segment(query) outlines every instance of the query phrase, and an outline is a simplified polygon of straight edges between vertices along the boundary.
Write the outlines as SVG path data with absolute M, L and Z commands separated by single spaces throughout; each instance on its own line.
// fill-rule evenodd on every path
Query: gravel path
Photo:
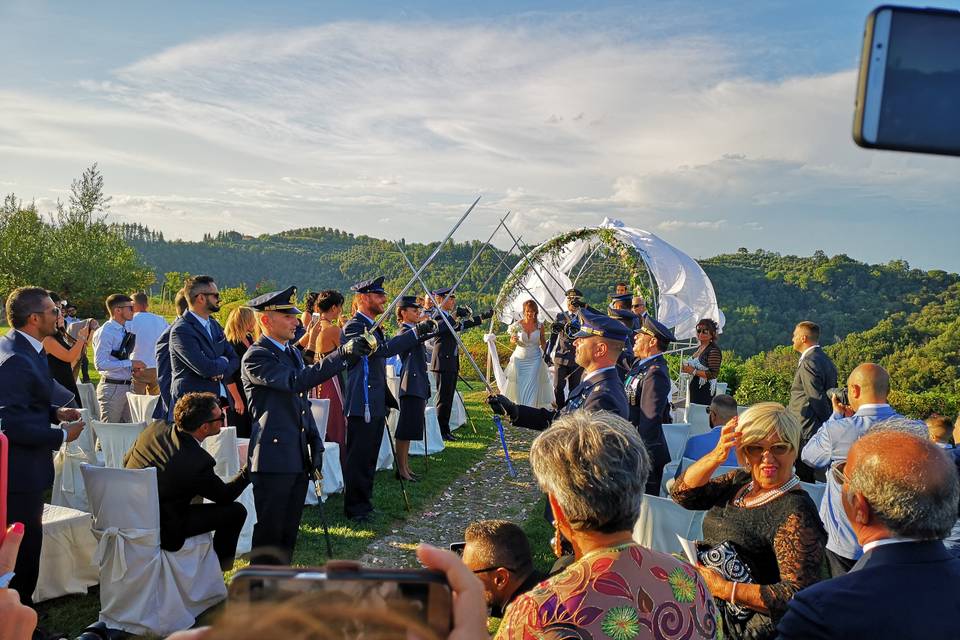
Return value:
M 410 517 L 389 533 L 371 543 L 360 560 L 363 564 L 393 567 L 419 567 L 414 555 L 415 545 L 422 541 L 443 547 L 452 542 L 462 541 L 464 528 L 472 521 L 495 518 L 506 519 L 521 525 L 528 519 L 531 509 L 541 496 L 529 465 L 529 447 L 538 432 L 506 426 L 511 458 L 518 477 L 510 478 L 499 441 L 491 443 L 481 460 L 468 469 L 439 495 L 436 504 Z

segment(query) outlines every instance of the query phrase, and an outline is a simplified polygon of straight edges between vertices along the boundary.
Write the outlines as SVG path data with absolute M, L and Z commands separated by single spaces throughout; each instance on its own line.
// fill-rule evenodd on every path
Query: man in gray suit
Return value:
M 820 328 L 815 322 L 803 321 L 796 325 L 792 338 L 792 347 L 801 354 L 790 392 L 790 401 L 788 409 L 799 419 L 802 428 L 801 449 L 831 415 L 833 410 L 831 399 L 827 395 L 826 390 L 837 387 L 837 371 L 835 366 L 819 345 Z M 797 474 L 803 481 L 814 482 L 815 478 L 813 469 L 798 459 L 796 463 Z

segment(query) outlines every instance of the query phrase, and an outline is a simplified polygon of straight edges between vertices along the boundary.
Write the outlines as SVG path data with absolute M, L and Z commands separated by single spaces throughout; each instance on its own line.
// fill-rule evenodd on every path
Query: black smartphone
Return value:
M 960 156 L 960 21 L 960 11 L 883 5 L 869 14 L 864 35 L 857 90 L 853 137 L 858 145 L 865 147 Z
M 462 542 L 458 542 L 450 543 L 449 550 L 453 552 L 462 557 L 466 542 L 460 541 Z
M 228 608 L 256 603 L 280 601 L 313 592 L 323 592 L 324 602 L 335 606 L 339 602 L 347 604 L 386 609 L 413 617 L 430 627 L 441 637 L 448 637 L 452 626 L 452 595 L 444 573 L 423 569 L 384 569 L 364 567 L 355 562 L 335 561 L 316 568 L 292 567 L 251 566 L 238 570 L 228 588 Z

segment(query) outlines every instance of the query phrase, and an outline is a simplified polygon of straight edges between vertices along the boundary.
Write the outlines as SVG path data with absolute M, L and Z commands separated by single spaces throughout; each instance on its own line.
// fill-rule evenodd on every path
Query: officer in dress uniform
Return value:
M 386 385 L 386 358 L 408 351 L 416 344 L 430 337 L 436 327 L 434 321 L 428 319 L 417 323 L 413 331 L 407 331 L 387 340 L 381 327 L 372 334 L 377 346 L 369 355 L 349 366 L 345 396 L 345 412 L 347 419 L 344 508 L 346 517 L 358 522 L 368 521 L 373 515 L 372 497 L 377 457 L 381 445 L 388 408 L 400 408 Z M 358 282 L 350 288 L 357 295 L 358 311 L 343 327 L 343 341 L 364 337 L 375 323 L 376 317 L 383 313 L 386 301 L 382 276 L 375 279 Z
M 248 453 L 257 519 L 253 534 L 251 564 L 290 564 L 296 541 L 310 474 L 322 466 L 323 443 L 314 420 L 307 394 L 309 390 L 336 375 L 350 363 L 371 351 L 363 337 L 351 340 L 315 364 L 306 367 L 299 350 L 291 345 L 301 312 L 295 306 L 296 288 L 290 287 L 284 290 L 267 293 L 249 301 L 246 305 L 256 310 L 263 336 L 245 352 L 241 365 L 241 376 L 253 425 Z
M 576 352 L 576 361 L 584 370 L 580 384 L 572 390 L 565 406 L 558 410 L 542 409 L 515 404 L 503 395 L 490 395 L 488 402 L 495 413 L 508 416 L 514 425 L 539 430 L 547 428 L 555 417 L 580 409 L 595 411 L 606 410 L 617 414 L 627 420 L 630 416 L 623 385 L 616 371 L 616 362 L 629 331 L 620 322 L 584 309 L 580 311 L 580 330 L 573 335 Z
M 551 335 L 545 355 L 545 361 L 549 362 L 549 358 L 556 365 L 554 391 L 556 407 L 562 408 L 566 400 L 565 394 L 567 387 L 571 390 L 578 386 L 582 375 L 582 367 L 576 363 L 575 358 L 574 340 L 571 336 L 575 331 L 569 330 L 578 328 L 578 312 L 584 305 L 582 292 L 574 287 L 566 291 L 567 311 L 557 315 L 551 328 Z
M 634 326 L 639 326 L 639 321 L 638 316 L 629 310 L 608 308 L 607 315 L 611 318 L 620 322 L 628 329 L 628 336 L 624 343 L 623 349 L 617 361 L 617 371 L 621 379 L 624 383 L 635 361 L 633 353 L 634 338 L 638 330 L 634 330 Z
M 444 314 L 456 331 L 460 332 L 481 324 L 483 320 L 492 318 L 492 310 L 471 316 L 469 309 L 462 307 L 454 309 L 456 296 L 451 287 L 444 287 L 431 292 L 434 297 L 436 304 L 433 314 L 437 327 L 431 358 L 430 370 L 434 372 L 437 381 L 438 397 L 436 404 L 437 416 L 442 437 L 446 441 L 456 440 L 449 426 L 459 372 L 459 355 L 457 341 L 440 315 Z
M 426 403 L 431 394 L 431 389 L 427 371 L 424 344 L 418 341 L 407 351 L 398 354 L 402 360 L 402 366 L 400 370 L 399 398 L 400 412 L 395 434 L 397 450 L 397 467 L 396 474 L 411 482 L 417 481 L 417 476 L 409 469 L 409 442 L 423 440 L 425 427 L 425 413 Z M 422 316 L 423 309 L 415 296 L 403 296 L 397 306 L 401 334 L 416 330 L 416 324 Z
M 673 333 L 661 323 L 647 316 L 634 340 L 633 353 L 638 358 L 631 369 L 626 381 L 626 393 L 630 408 L 630 421 L 635 425 L 651 456 L 652 468 L 647 480 L 646 493 L 659 496 L 663 466 L 671 460 L 661 424 L 671 423 L 670 410 L 670 395 L 671 385 L 667 363 L 663 353 L 675 339 Z

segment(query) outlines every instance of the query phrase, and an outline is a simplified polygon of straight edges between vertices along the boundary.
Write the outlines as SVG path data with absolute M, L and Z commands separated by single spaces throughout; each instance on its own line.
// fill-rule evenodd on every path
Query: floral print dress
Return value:
M 717 638 L 716 606 L 699 575 L 691 566 L 668 555 L 650 550 L 632 542 L 615 547 L 597 550 L 585 555 L 562 572 L 550 578 L 516 600 L 509 606 L 496 636 L 497 640 L 562 640 L 707 639 Z

